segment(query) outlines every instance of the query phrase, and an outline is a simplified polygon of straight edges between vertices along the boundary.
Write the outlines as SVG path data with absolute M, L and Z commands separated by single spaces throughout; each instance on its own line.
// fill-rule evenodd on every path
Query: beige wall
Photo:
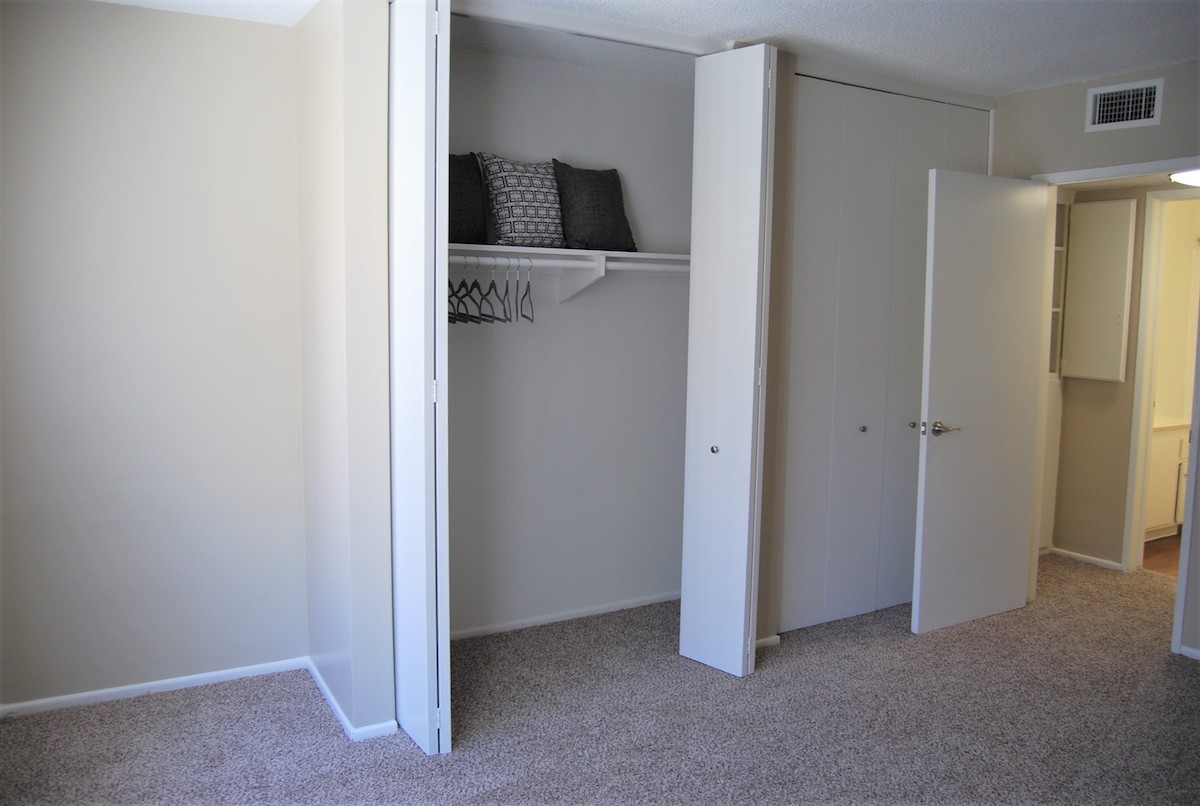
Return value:
M 12 703 L 288 659 L 307 654 L 297 266 L 295 36 L 289 29 L 103 4 L 75 2 L 5 4 L 0 69 L 4 107 L 0 169 L 3 239 L 0 267 L 2 538 L 0 701 Z
M 395 705 L 392 645 L 388 395 L 387 133 L 387 0 L 324 0 L 299 24 L 300 244 L 302 287 L 304 447 L 308 565 L 308 617 L 311 658 L 349 725 L 359 728 L 395 723 Z
M 1200 62 L 1189 63 L 999 98 L 995 114 L 994 174 L 1024 179 L 1037 174 L 1155 161 L 1194 156 L 1200 153 Z M 1087 89 L 1159 76 L 1164 78 L 1162 117 L 1160 125 L 1090 133 L 1084 131 Z

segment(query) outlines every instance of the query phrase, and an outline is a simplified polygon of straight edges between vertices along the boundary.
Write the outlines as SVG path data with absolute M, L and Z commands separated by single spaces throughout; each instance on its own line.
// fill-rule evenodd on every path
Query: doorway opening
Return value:
M 1181 295 L 1181 291 L 1163 292 L 1156 283 L 1162 246 L 1161 223 L 1168 204 L 1200 198 L 1200 189 L 1185 188 L 1169 183 L 1168 174 L 1200 162 L 1200 156 L 1152 163 L 1040 175 L 1035 178 L 1058 186 L 1068 200 L 1079 188 L 1107 190 L 1110 198 L 1137 196 L 1142 202 L 1137 217 L 1141 244 L 1135 253 L 1142 258 L 1142 277 L 1134 283 L 1138 325 L 1131 357 L 1135 356 L 1134 373 L 1121 384 L 1100 384 L 1112 391 L 1123 385 L 1129 397 L 1124 426 L 1129 436 L 1124 460 L 1119 464 L 1125 495 L 1112 488 L 1117 504 L 1124 504 L 1124 523 L 1106 523 L 1112 539 L 1102 558 L 1062 547 L 1062 512 L 1043 523 L 1041 550 L 1068 554 L 1110 568 L 1129 571 L 1145 566 L 1146 545 L 1147 473 L 1153 441 L 1155 408 L 1154 371 L 1154 330 L 1162 293 Z M 1191 572 L 1189 554 L 1195 486 L 1187 468 L 1196 463 L 1195 446 L 1186 438 L 1191 423 L 1199 421 L 1195 408 L 1195 346 L 1197 338 L 1194 322 L 1200 314 L 1200 298 L 1194 298 L 1189 284 L 1185 300 L 1171 299 L 1185 310 L 1183 332 L 1192 353 L 1173 358 L 1176 368 L 1186 362 L 1189 372 L 1167 372 L 1177 389 L 1186 389 L 1173 404 L 1182 422 L 1159 425 L 1178 425 L 1183 434 L 1182 444 L 1177 447 L 1176 486 L 1170 490 L 1168 507 L 1180 508 L 1170 516 L 1174 523 L 1164 523 L 1152 537 L 1165 537 L 1178 544 L 1178 560 L 1172 551 L 1170 561 L 1178 570 L 1177 610 L 1171 650 L 1191 655 L 1191 650 L 1182 645 L 1182 622 Z M 1060 508 L 1072 502 L 1063 502 L 1061 477 L 1057 486 L 1048 486 L 1048 505 Z M 1165 543 L 1150 546 L 1151 558 L 1159 549 L 1170 550 L 1175 547 Z M 1070 458 L 1064 455 L 1056 467 L 1066 472 Z M 1187 272 L 1194 275 L 1197 270 L 1189 264 Z M 1066 445 L 1065 414 L 1063 449 Z
M 1128 569 L 1143 568 L 1177 574 L 1186 510 L 1189 449 L 1195 417 L 1193 413 L 1197 343 L 1197 320 L 1200 315 L 1200 187 L 1149 192 L 1146 197 L 1143 261 L 1143 313 L 1139 327 L 1139 371 L 1131 438 L 1128 520 L 1126 526 L 1123 565 Z

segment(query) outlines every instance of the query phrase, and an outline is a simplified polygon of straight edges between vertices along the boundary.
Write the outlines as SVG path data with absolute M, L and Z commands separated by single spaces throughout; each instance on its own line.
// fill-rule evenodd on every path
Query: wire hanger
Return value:
M 531 293 L 532 285 L 532 274 L 533 260 L 529 258 L 529 265 L 526 270 L 526 282 L 524 294 L 521 296 L 518 308 L 519 316 L 532 323 L 534 320 L 534 312 L 533 301 Z M 528 302 L 528 311 L 526 314 L 526 302 Z M 518 268 L 518 280 L 519 278 L 519 266 Z
M 490 317 L 489 322 L 508 322 L 510 319 L 505 301 L 500 298 L 496 280 L 496 260 L 493 256 L 491 266 L 491 281 L 481 299 L 481 305 L 486 304 L 489 310 Z M 499 313 L 497 313 L 497 305 L 499 305 Z

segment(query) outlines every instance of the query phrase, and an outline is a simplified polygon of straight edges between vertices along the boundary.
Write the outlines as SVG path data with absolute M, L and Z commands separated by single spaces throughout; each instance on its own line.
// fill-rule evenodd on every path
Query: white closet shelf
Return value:
M 449 267 L 456 269 L 473 269 L 488 270 L 508 267 L 530 269 L 535 272 L 552 274 L 558 277 L 558 302 L 564 302 L 605 277 L 608 271 L 636 272 L 649 276 L 668 276 L 687 277 L 690 267 L 690 256 L 686 254 L 610 251 L 558 248 L 540 248 L 477 244 L 449 244 Z

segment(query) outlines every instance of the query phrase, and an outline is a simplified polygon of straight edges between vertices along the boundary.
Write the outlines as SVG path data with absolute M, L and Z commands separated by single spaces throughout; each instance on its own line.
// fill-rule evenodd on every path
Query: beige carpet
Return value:
M 907 606 L 787 634 L 780 646 L 760 652 L 757 674 L 740 681 L 676 656 L 677 606 L 669 603 L 453 644 L 456 750 L 450 757 L 427 758 L 403 736 L 348 743 L 306 672 L 287 673 L 0 722 L 0 803 L 1105 803 L 1200 803 L 1200 663 L 1168 654 L 1175 579 L 1147 572 L 1124 575 L 1050 556 L 1042 561 L 1039 600 L 1024 610 L 921 636 L 909 633 Z

